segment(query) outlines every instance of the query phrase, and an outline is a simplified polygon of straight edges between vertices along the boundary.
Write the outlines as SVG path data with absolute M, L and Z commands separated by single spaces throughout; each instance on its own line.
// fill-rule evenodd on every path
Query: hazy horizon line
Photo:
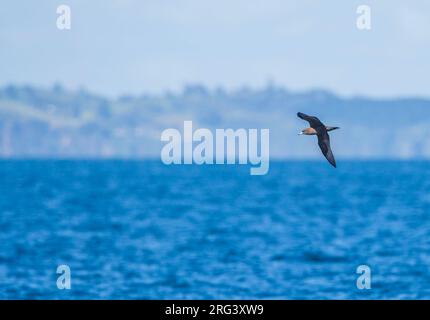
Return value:
M 190 82 L 182 84 L 180 89 L 175 89 L 167 88 L 160 91 L 147 91 L 143 90 L 139 93 L 126 92 L 115 95 L 107 95 L 87 87 L 83 85 L 76 87 L 67 86 L 60 82 L 54 82 L 50 85 L 26 83 L 11 83 L 0 85 L 0 91 L 12 87 L 24 88 L 28 87 L 39 90 L 53 90 L 58 89 L 68 93 L 77 93 L 84 92 L 92 96 L 109 99 L 110 100 L 116 100 L 127 97 L 135 98 L 145 96 L 153 96 L 153 97 L 169 95 L 183 95 L 187 90 L 194 89 L 202 89 L 211 94 L 222 92 L 229 94 L 237 93 L 243 91 L 250 91 L 259 92 L 269 90 L 282 90 L 289 93 L 296 94 L 300 94 L 321 93 L 331 95 L 335 97 L 348 100 L 357 99 L 362 99 L 378 101 L 397 100 L 430 100 L 430 96 L 426 96 L 418 94 L 392 96 L 364 94 L 360 93 L 352 94 L 342 94 L 331 89 L 320 87 L 310 87 L 307 89 L 291 89 L 285 85 L 277 83 L 269 79 L 264 85 L 255 86 L 245 84 L 238 86 L 233 86 L 229 87 L 225 85 L 210 86 L 200 82 Z
M 121 156 L 117 155 L 111 156 L 43 156 L 18 156 L 20 155 L 12 156 L 8 156 L 0 155 L 0 161 L 131 161 L 158 161 L 163 164 L 159 156 Z M 408 158 L 402 157 L 387 157 L 371 156 L 367 157 L 359 156 L 346 157 L 340 156 L 335 159 L 347 162 L 411 162 L 415 161 L 420 162 L 426 162 L 430 161 L 430 157 L 412 157 Z M 324 163 L 327 161 L 317 156 L 304 156 L 282 157 L 272 156 L 270 158 L 270 162 L 298 162 L 302 161 L 309 162 L 320 162 Z M 241 164 L 237 163 L 231 164 L 223 163 L 225 164 L 214 164 L 209 166 L 249 166 L 249 164 Z M 189 165 L 204 166 L 209 164 L 203 164 L 191 163 L 193 164 L 169 165 L 165 166 L 185 166 Z

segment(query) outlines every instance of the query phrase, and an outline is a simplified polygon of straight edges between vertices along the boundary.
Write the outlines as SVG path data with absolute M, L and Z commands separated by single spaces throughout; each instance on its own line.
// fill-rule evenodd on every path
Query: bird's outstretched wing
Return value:
M 298 111 L 297 116 L 300 118 L 304 120 L 309 122 L 311 128 L 317 129 L 317 128 L 322 126 L 324 127 L 323 123 L 316 117 L 307 115 L 303 113 L 299 112 Z
M 330 146 L 330 140 L 329 136 L 327 132 L 325 132 L 321 134 L 318 134 L 318 144 L 323 154 L 331 165 L 335 167 L 336 167 L 336 162 Z

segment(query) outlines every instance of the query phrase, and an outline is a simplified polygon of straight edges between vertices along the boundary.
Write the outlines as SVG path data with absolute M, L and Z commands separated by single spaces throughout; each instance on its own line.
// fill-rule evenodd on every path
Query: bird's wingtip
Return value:
M 336 162 L 334 158 L 330 158 L 326 157 L 330 165 L 334 167 L 335 169 L 337 166 Z

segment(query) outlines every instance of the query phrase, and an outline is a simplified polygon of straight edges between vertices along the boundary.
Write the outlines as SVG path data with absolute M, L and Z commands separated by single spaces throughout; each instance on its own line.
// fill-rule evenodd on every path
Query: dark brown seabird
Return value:
M 309 116 L 303 113 L 299 112 L 298 111 L 297 116 L 302 119 L 309 122 L 311 128 L 306 128 L 302 130 L 299 134 L 308 135 L 317 135 L 318 139 L 318 144 L 322 152 L 328 161 L 332 166 L 336 167 L 336 162 L 333 154 L 330 147 L 330 140 L 329 136 L 327 132 L 334 130 L 339 129 L 339 127 L 333 127 L 325 126 L 318 118 L 313 116 Z

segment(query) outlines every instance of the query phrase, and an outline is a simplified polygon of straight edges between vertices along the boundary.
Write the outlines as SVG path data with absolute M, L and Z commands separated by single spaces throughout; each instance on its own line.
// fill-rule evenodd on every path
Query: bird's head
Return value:
M 314 135 L 316 134 L 316 130 L 312 128 L 306 128 L 302 130 L 297 134 L 302 135 Z

